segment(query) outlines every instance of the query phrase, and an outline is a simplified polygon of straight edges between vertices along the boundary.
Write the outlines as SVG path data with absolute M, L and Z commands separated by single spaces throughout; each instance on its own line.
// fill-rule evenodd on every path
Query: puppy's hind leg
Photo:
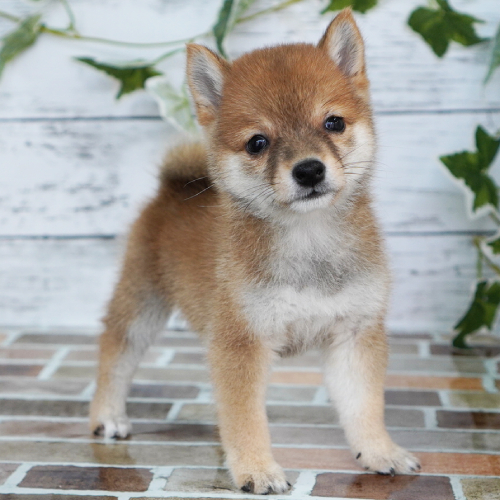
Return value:
M 131 426 L 126 414 L 126 399 L 133 375 L 140 360 L 155 337 L 164 328 L 168 315 L 168 308 L 164 300 L 154 293 L 134 293 L 132 285 L 123 277 L 116 290 L 107 315 L 104 321 L 106 328 L 100 340 L 100 354 L 97 386 L 90 410 L 90 422 L 91 432 L 109 438 L 125 438 L 131 432 Z

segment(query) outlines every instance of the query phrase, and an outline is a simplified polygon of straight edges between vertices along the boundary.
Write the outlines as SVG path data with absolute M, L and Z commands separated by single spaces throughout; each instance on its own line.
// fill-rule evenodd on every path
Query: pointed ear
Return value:
M 213 52 L 205 47 L 197 44 L 187 44 L 187 77 L 189 86 L 196 108 L 198 120 L 202 126 L 207 125 L 214 119 L 222 97 L 222 90 L 225 76 L 229 68 L 229 63 L 221 58 Z
M 319 48 L 326 50 L 329 56 L 346 76 L 353 77 L 365 73 L 364 43 L 362 37 L 353 17 L 351 8 L 345 8 L 340 12 L 330 24 L 318 45 Z

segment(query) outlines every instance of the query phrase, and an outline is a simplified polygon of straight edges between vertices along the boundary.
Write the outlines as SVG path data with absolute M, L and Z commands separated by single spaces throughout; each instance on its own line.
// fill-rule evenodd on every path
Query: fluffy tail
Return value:
M 187 182 L 198 179 L 206 178 L 208 174 L 207 165 L 207 156 L 204 146 L 198 142 L 185 143 L 175 147 L 168 152 L 160 171 L 160 177 L 161 185 L 165 186 L 171 181 L 183 181 Z

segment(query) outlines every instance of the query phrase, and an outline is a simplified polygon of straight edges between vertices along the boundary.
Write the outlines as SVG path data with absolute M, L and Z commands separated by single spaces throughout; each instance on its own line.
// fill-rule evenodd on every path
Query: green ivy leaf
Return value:
M 465 183 L 475 195 L 473 205 L 473 211 L 488 204 L 498 209 L 498 188 L 495 182 L 487 173 L 487 172 L 497 153 L 500 145 L 500 139 L 496 139 L 488 134 L 480 125 L 476 130 L 476 152 L 464 151 L 450 155 L 440 157 L 441 162 L 445 165 L 453 176 L 458 179 L 462 179 Z
M 13 59 L 26 49 L 35 43 L 41 31 L 41 25 L 40 21 L 41 15 L 37 14 L 26 18 L 20 22 L 16 29 L 6 35 L 2 39 L 2 46 L 0 50 L 0 76 L 6 64 L 6 63 Z
M 321 13 L 323 14 L 330 11 L 335 11 L 340 10 L 347 7 L 352 7 L 352 9 L 359 12 L 364 13 L 377 5 L 378 0 L 330 0 L 329 4 Z
M 487 83 L 493 74 L 495 70 L 500 64 L 500 24 L 499 25 L 495 37 L 493 40 L 493 47 L 491 59 L 489 69 L 485 79 L 485 83 Z
M 242 15 L 256 0 L 224 0 L 219 13 L 217 21 L 213 28 L 213 33 L 215 37 L 218 50 L 223 57 L 227 58 L 227 55 L 224 49 L 223 44 L 224 40 L 227 35 L 234 27 L 238 20 Z
M 486 281 L 482 281 L 477 284 L 475 294 L 472 302 L 468 310 L 454 328 L 457 334 L 453 341 L 454 347 L 466 348 L 465 339 L 466 336 L 477 331 L 481 328 L 485 327 L 491 330 L 500 302 L 500 282 L 494 282 L 490 284 Z
M 463 45 L 468 46 L 482 42 L 486 40 L 477 35 L 474 28 L 474 23 L 481 23 L 483 21 L 469 15 L 457 12 L 452 9 L 446 0 L 436 0 L 438 5 L 436 9 L 432 9 L 425 7 L 419 7 L 412 12 L 408 20 L 408 25 L 416 32 L 422 36 L 438 57 L 442 57 L 447 51 L 450 41 L 454 41 Z
M 78 57 L 77 60 L 104 72 L 109 75 L 119 80 L 121 85 L 118 93 L 115 99 L 119 99 L 123 95 L 145 87 L 146 79 L 162 74 L 153 67 L 152 63 L 143 61 L 135 61 L 124 63 L 106 63 L 98 62 L 91 58 L 85 57 Z
M 500 254 L 500 237 L 496 239 L 487 243 L 487 245 L 491 247 L 493 253 L 496 254 Z

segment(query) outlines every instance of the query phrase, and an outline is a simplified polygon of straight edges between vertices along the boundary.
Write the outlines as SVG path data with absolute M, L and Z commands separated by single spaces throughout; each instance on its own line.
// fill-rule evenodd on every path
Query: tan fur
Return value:
M 131 429 L 125 413 L 125 397 L 137 363 L 174 306 L 179 307 L 194 329 L 205 337 L 218 410 L 221 439 L 235 484 L 255 493 L 284 492 L 288 487 L 285 476 L 272 457 L 265 407 L 265 386 L 274 353 L 288 355 L 321 345 L 325 353 L 326 382 L 353 451 L 362 465 L 383 473 L 410 472 L 419 466 L 415 458 L 391 442 L 383 423 L 383 384 L 387 360 L 387 348 L 383 324 L 390 282 L 382 241 L 372 210 L 369 189 L 375 144 L 361 37 L 349 10 L 344 10 L 331 24 L 317 48 L 307 44 L 287 45 L 254 51 L 229 64 L 202 46 L 188 45 L 188 77 L 200 123 L 206 128 L 205 144 L 185 144 L 173 149 L 165 160 L 158 192 L 132 227 L 121 277 L 105 318 L 97 390 L 91 409 L 91 429 L 112 437 L 125 437 Z M 317 201 L 302 201 L 291 174 L 296 164 L 312 158 L 325 164 L 325 185 L 332 188 Z M 250 156 L 244 145 L 255 134 L 266 135 L 271 145 L 262 153 Z M 323 126 L 329 115 L 342 116 L 347 128 L 341 133 L 330 133 Z

